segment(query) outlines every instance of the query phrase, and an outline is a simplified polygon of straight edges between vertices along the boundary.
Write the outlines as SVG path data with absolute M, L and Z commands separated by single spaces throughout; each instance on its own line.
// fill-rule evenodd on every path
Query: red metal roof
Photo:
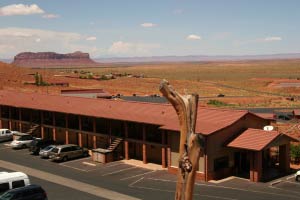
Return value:
M 273 141 L 273 140 L 281 135 L 278 131 L 266 131 L 258 129 L 253 129 L 249 128 L 227 145 L 229 147 L 233 147 L 238 148 L 251 150 L 258 151 L 262 150 L 264 148 Z
M 253 113 L 256 115 L 262 118 L 271 120 L 275 120 L 275 117 L 273 113 Z
M 50 111 L 66 113 L 104 118 L 128 121 L 159 125 L 162 129 L 179 131 L 179 124 L 176 112 L 173 107 L 169 104 L 141 103 L 143 102 L 130 102 L 117 100 L 97 99 L 93 99 L 78 97 L 63 96 L 55 95 L 31 93 L 19 93 L 12 91 L 0 90 L 0 105 L 4 105 L 16 107 Z M 226 127 L 234 123 L 248 113 L 248 111 L 221 109 L 208 108 L 198 107 L 196 132 L 207 135 Z
M 294 110 L 293 111 L 295 116 L 300 116 L 300 109 L 296 109 Z

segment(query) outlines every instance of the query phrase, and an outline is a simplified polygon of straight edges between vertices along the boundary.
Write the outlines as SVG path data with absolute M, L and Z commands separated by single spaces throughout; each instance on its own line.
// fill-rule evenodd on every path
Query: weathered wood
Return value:
M 165 80 L 163 80 L 160 85 L 160 91 L 168 100 L 173 106 L 178 116 L 180 127 L 180 135 L 179 158 L 179 168 L 177 178 L 176 190 L 175 197 L 176 200 L 191 200 L 193 196 L 193 192 L 196 175 L 197 170 L 199 165 L 199 159 L 203 149 L 204 145 L 203 138 L 199 134 L 195 134 L 196 121 L 197 117 L 198 98 L 198 94 L 186 95 L 183 96 L 176 92 L 170 84 Z

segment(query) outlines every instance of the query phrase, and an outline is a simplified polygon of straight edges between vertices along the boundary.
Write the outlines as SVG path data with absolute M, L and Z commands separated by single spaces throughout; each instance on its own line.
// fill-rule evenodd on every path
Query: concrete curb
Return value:
M 271 186 L 273 186 L 282 182 L 282 180 L 277 180 L 275 181 L 270 183 Z

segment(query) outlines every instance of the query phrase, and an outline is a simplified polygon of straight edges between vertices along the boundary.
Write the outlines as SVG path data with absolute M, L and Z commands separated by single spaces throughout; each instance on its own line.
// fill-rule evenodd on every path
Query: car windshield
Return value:
M 58 148 L 54 148 L 53 150 L 52 148 L 52 152 L 57 153 L 58 153 L 59 149 Z
M 45 147 L 43 150 L 47 151 L 53 149 L 55 146 L 50 145 L 50 146 Z

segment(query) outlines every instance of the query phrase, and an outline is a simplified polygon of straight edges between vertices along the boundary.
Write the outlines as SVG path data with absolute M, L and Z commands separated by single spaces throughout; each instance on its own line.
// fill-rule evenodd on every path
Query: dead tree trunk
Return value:
M 164 97 L 165 96 L 175 109 L 179 119 L 180 127 L 180 136 L 179 159 L 179 167 L 178 174 L 175 197 L 176 200 L 192 200 L 193 196 L 193 192 L 196 175 L 199 165 L 199 159 L 203 151 L 204 145 L 204 141 L 201 135 L 195 133 L 196 122 L 197 116 L 198 98 L 198 94 L 186 95 L 183 96 L 176 92 L 170 84 L 165 80 L 163 80 L 160 85 L 160 90 Z

